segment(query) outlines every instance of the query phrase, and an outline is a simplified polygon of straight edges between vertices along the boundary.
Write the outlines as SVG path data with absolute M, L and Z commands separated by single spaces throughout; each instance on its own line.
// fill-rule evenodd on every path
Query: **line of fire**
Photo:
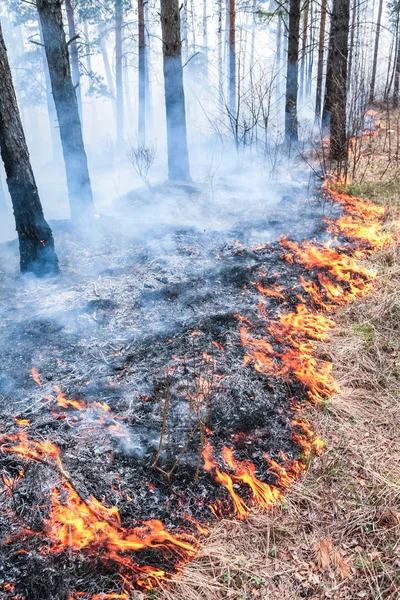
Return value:
M 322 213 L 309 206 L 299 206 L 312 222 L 312 232 L 303 238 L 294 231 L 281 234 L 275 242 L 251 244 L 254 222 L 221 247 L 217 240 L 178 235 L 182 260 L 195 253 L 197 264 L 190 277 L 155 290 L 145 287 L 135 306 L 139 317 L 143 311 L 167 311 L 171 303 L 183 316 L 172 337 L 161 330 L 112 348 L 93 342 L 93 353 L 102 352 L 101 367 L 90 367 L 90 351 L 73 345 L 74 332 L 67 335 L 44 321 L 35 323 L 40 332 L 25 331 L 21 344 L 33 336 L 42 338 L 36 364 L 24 371 L 17 359 L 20 347 L 12 348 L 9 368 L 22 393 L 15 399 L 12 385 L 9 394 L 13 409 L 2 413 L 0 442 L 1 574 L 11 574 L 1 587 L 1 598 L 19 600 L 30 597 L 30 582 L 35 581 L 35 597 L 92 600 L 115 598 L 130 600 L 135 590 L 148 590 L 180 574 L 185 564 L 194 558 L 215 520 L 226 518 L 245 519 L 255 507 L 267 510 L 283 504 L 293 482 L 302 476 L 313 456 L 324 452 L 324 442 L 302 413 L 309 403 L 325 403 L 338 389 L 329 359 L 318 354 L 318 342 L 326 339 L 334 326 L 334 310 L 370 292 L 376 275 L 363 262 L 368 255 L 392 243 L 394 234 L 382 228 L 383 209 L 371 202 L 342 192 L 339 180 L 327 176 L 312 202 L 325 207 Z M 108 325 L 115 305 L 95 298 L 82 311 L 92 311 Z M 376 126 L 364 135 L 376 135 Z

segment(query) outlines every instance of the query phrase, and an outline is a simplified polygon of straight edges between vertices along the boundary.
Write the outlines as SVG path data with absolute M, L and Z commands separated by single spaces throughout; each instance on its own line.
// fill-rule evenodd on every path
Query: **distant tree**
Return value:
M 164 86 L 167 126 L 168 168 L 169 179 L 187 181 L 191 179 L 190 174 L 187 139 L 185 102 L 181 49 L 179 0 L 161 0 L 161 18 L 163 49 L 163 60 Z
M 290 0 L 289 17 L 288 40 L 287 74 L 286 85 L 285 125 L 285 139 L 288 144 L 298 141 L 297 97 L 298 93 L 298 70 L 300 14 L 301 0 Z
M 72 219 L 77 220 L 93 216 L 95 211 L 90 180 L 79 115 L 77 98 L 71 76 L 68 49 L 62 22 L 61 0 L 37 0 L 37 6 L 39 14 L 54 99 L 56 107 L 64 158 Z
M 0 24 L 0 78 L 1 82 L 0 103 L 0 147 L 7 178 L 7 183 L 12 202 L 19 242 L 21 272 L 31 272 L 39 276 L 59 274 L 58 260 L 54 247 L 53 233 L 45 219 L 31 165 L 15 94 L 5 45 Z
M 237 109 L 236 86 L 236 39 L 235 41 L 236 33 L 236 13 L 235 0 L 227 0 L 229 8 L 229 112 L 230 118 L 233 123 L 237 124 Z M 235 131 L 235 139 L 237 139 L 237 131 Z
M 323 115 L 323 127 L 330 130 L 330 156 L 333 161 L 346 161 L 348 152 L 347 143 L 346 112 L 347 104 L 347 76 L 348 42 L 350 11 L 350 0 L 333 0 L 326 81 L 326 85 Z
M 377 21 L 376 26 L 374 49 L 373 63 L 371 79 L 370 87 L 370 91 L 369 102 L 373 104 L 375 93 L 375 89 L 377 69 L 378 57 L 379 48 L 379 44 L 381 29 L 381 23 L 383 8 L 383 0 L 379 0 Z
M 123 59 L 122 44 L 123 14 L 123 0 L 115 0 L 114 8 L 115 12 L 114 16 L 115 22 L 115 66 L 116 88 L 116 143 L 118 151 L 122 149 L 124 134 L 124 110 L 122 68 Z
M 308 26 L 309 18 L 310 0 L 305 0 L 303 14 L 302 38 L 301 53 L 300 74 L 299 97 L 301 99 L 303 98 L 305 91 L 305 78 L 306 72 L 307 50 Z
M 321 0 L 320 27 L 319 32 L 318 55 L 317 77 L 316 88 L 316 96 L 315 113 L 316 121 L 319 122 L 321 116 L 322 100 L 323 77 L 324 61 L 325 39 L 327 8 L 327 0 Z
M 138 0 L 138 58 L 139 56 L 138 65 L 138 76 L 139 80 L 138 93 L 138 135 L 140 143 L 144 143 L 145 139 L 146 107 L 146 47 L 145 24 L 144 4 L 145 0 Z

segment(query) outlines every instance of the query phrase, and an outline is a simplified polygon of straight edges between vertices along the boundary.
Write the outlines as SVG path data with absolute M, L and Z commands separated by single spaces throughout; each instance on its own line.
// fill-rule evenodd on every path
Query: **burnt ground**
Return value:
M 67 222 L 52 222 L 62 273 L 56 280 L 39 280 L 17 275 L 16 243 L 3 245 L 0 251 L 0 291 L 2 299 L 0 318 L 0 433 L 20 431 L 14 417 L 28 419 L 27 436 L 41 441 L 50 440 L 60 448 L 63 465 L 72 476 L 82 498 L 92 494 L 108 506 L 118 506 L 124 528 L 131 528 L 145 520 L 160 519 L 170 531 L 196 531 L 190 520 L 211 521 L 209 505 L 220 498 L 228 515 L 232 504 L 228 492 L 201 468 L 195 484 L 201 440 L 197 431 L 186 448 L 186 442 L 197 420 L 190 405 L 207 389 L 202 418 L 211 432 L 210 439 L 218 457 L 223 444 L 235 448 L 236 457 L 254 462 L 258 479 L 274 485 L 276 478 L 267 470 L 263 452 L 278 460 L 280 451 L 295 459 L 300 453 L 292 440 L 290 398 L 303 399 L 306 391 L 298 384 L 261 376 L 250 365 L 244 368 L 237 313 L 246 316 L 261 335 L 265 326 L 256 310 L 260 296 L 253 282 L 261 281 L 265 288 L 277 283 L 289 291 L 289 309 L 298 303 L 300 266 L 282 261 L 278 238 L 285 233 L 292 239 L 328 239 L 322 218 L 338 209 L 310 192 L 306 183 L 270 187 L 271 200 L 246 196 L 225 202 L 234 193 L 229 187 L 221 188 L 221 198 L 208 202 L 197 189 L 179 191 L 168 223 L 137 222 L 143 211 L 157 216 L 174 189 L 156 189 L 152 206 L 139 195 L 119 200 L 125 218 L 102 214 L 90 231 L 77 231 Z M 10 509 L 0 517 L 0 538 L 12 538 L 0 551 L 0 582 L 16 581 L 15 590 L 3 598 L 48 599 L 66 600 L 73 589 L 90 593 L 120 590 L 114 564 L 104 565 L 99 556 L 85 561 L 85 552 L 42 553 L 44 522 L 49 513 L 51 487 L 57 484 L 58 475 L 48 466 L 22 460 L 12 454 L 0 453 L 0 471 L 12 477 L 24 466 L 26 475 L 17 484 Z M 136 563 L 171 569 L 176 561 L 174 553 L 152 548 L 135 554 Z M 169 404 L 159 465 L 168 471 L 184 449 L 169 485 L 162 473 L 151 466 L 157 453 L 166 400 Z M 85 411 L 57 408 L 55 385 L 60 387 L 66 398 L 82 399 L 88 407 Z M 175 225 L 182 208 L 179 203 L 186 195 L 198 211 Z M 280 299 L 263 298 L 271 319 L 280 309 Z M 40 372 L 41 387 L 30 377 L 32 367 Z M 106 402 L 112 410 L 106 414 L 93 403 Z M 40 535 L 21 534 L 22 526 Z M 241 496 L 246 499 L 248 492 L 238 486 Z M 207 226 L 214 221 L 219 225 L 214 229 Z M 17 553 L 22 547 L 30 553 Z

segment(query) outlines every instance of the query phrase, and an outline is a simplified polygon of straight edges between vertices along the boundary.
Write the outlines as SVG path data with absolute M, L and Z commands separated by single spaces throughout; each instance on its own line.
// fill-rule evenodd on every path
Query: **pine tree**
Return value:
M 5 45 L 0 24 L 0 78 L 1 82 L 0 101 L 0 148 L 6 174 L 8 187 L 12 202 L 19 242 L 21 272 L 31 272 L 38 276 L 59 274 L 58 260 L 54 247 L 53 233 L 45 219 L 30 161 L 28 150 L 23 130 L 15 93 Z

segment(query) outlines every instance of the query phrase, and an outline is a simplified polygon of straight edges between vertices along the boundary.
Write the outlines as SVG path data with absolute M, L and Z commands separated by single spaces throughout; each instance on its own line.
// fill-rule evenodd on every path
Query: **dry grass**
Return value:
M 271 600 L 296 600 L 301 598 L 347 600 L 400 600 L 400 270 L 399 243 L 369 259 L 379 272 L 374 293 L 365 299 L 347 307 L 336 314 L 337 326 L 329 342 L 321 346 L 321 353 L 332 360 L 342 391 L 325 406 L 310 408 L 308 417 L 327 443 L 326 453 L 311 463 L 304 478 L 289 490 L 286 504 L 268 513 L 256 513 L 245 523 L 224 521 L 217 524 L 194 562 L 185 567 L 182 578 L 159 592 L 151 592 L 151 596 L 166 600 L 207 600 L 267 598 Z M 351 191 L 369 196 L 385 204 L 390 218 L 400 210 L 400 184 L 397 178 L 398 156 L 389 155 L 387 135 L 397 135 L 390 148 L 398 147 L 398 115 L 390 115 L 393 134 L 385 133 L 369 142 L 369 153 L 377 155 L 377 161 L 371 158 L 361 159 Z

